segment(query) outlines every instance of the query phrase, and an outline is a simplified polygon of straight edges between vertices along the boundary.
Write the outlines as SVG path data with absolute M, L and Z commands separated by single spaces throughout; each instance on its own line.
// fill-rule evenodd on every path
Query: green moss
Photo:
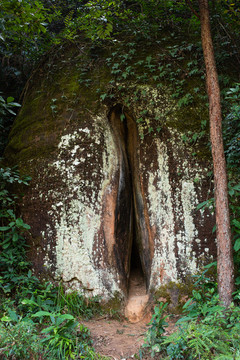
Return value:
M 109 314 L 110 317 L 119 320 L 123 318 L 123 305 L 124 305 L 121 293 L 115 292 L 113 297 L 107 302 L 104 304 L 102 304 L 102 308 L 105 313 Z
M 146 132 L 149 127 L 155 128 L 164 126 L 177 130 L 180 134 L 197 133 L 201 132 L 201 123 L 203 119 L 208 119 L 207 107 L 199 102 L 199 97 L 194 95 L 194 89 L 198 86 L 203 87 L 203 81 L 198 77 L 187 79 L 184 86 L 184 92 L 193 94 L 194 99 L 192 104 L 180 107 L 177 106 L 178 99 L 171 98 L 174 90 L 174 84 L 163 79 L 154 80 L 153 75 L 147 65 L 147 57 L 152 56 L 151 64 L 159 65 L 159 59 L 169 46 L 179 43 L 179 39 L 174 40 L 169 34 L 162 34 L 160 43 L 154 47 L 144 45 L 140 42 L 135 44 L 135 55 L 125 61 L 122 55 L 128 53 L 128 44 L 123 41 L 102 49 L 93 49 L 90 44 L 84 43 L 85 48 L 84 53 L 79 54 L 79 50 L 72 45 L 68 45 L 66 50 L 62 50 L 57 54 L 53 53 L 44 65 L 33 77 L 33 81 L 30 85 L 21 111 L 15 122 L 9 138 L 9 143 L 5 153 L 9 161 L 25 163 L 30 160 L 48 157 L 56 150 L 60 138 L 68 126 L 72 129 L 83 121 L 87 121 L 89 114 L 94 115 L 99 114 L 101 103 L 100 95 L 108 94 L 106 104 L 109 108 L 117 101 L 130 109 L 144 108 L 149 110 L 147 115 Z M 187 143 L 188 147 L 193 147 L 193 151 L 200 159 L 208 159 L 210 154 L 209 149 L 206 145 L 208 140 L 207 135 L 193 143 Z M 134 73 L 125 79 L 119 81 L 117 76 L 111 73 L 111 68 L 106 60 L 107 56 L 112 56 L 112 64 L 121 63 L 121 73 L 129 66 L 133 67 Z M 156 90 L 162 99 L 145 97 L 139 90 L 138 95 L 134 94 L 142 85 Z M 154 112 L 156 108 L 162 110 L 162 117 L 159 121 L 155 119 Z M 139 79 L 144 72 L 149 73 L 146 81 Z M 181 64 L 186 67 L 188 61 L 185 57 Z M 144 61 L 143 64 L 137 65 L 140 60 Z M 162 80 L 162 88 L 157 87 Z M 119 91 L 119 85 L 123 86 L 123 90 Z M 157 132 L 154 136 L 160 136 Z
M 170 281 L 168 284 L 162 286 L 156 290 L 156 289 L 152 291 L 153 296 L 156 302 L 157 301 L 161 301 L 166 302 L 168 303 L 172 313 L 177 314 L 181 313 L 182 311 L 183 306 L 186 302 L 191 296 L 192 295 L 193 285 L 194 281 L 193 281 L 192 277 L 190 277 L 186 279 L 184 283 L 182 282 L 178 283 Z
M 131 85 L 143 85 L 147 83 L 150 87 L 157 87 L 161 81 L 168 90 L 165 94 L 169 99 L 175 85 L 169 82 L 169 89 L 167 85 L 168 80 L 154 80 L 153 74 L 158 73 L 159 57 L 161 65 L 161 57 L 171 45 L 181 44 L 182 39 L 175 39 L 165 32 L 160 38 L 155 47 L 143 45 L 140 40 L 134 47 L 135 53 L 130 57 L 128 50 L 129 44 L 122 41 L 100 49 L 93 48 L 91 44 L 84 41 L 80 44 L 86 48 L 79 54 L 78 48 L 68 44 L 65 49 L 54 49 L 58 53 L 53 52 L 38 73 L 33 77 L 34 81 L 29 88 L 24 105 L 14 125 L 10 136 L 9 149 L 16 154 L 18 159 L 24 161 L 37 157 L 43 157 L 50 152 L 54 151 L 58 139 L 68 123 L 73 111 L 75 115 L 75 121 L 81 122 L 85 111 L 94 115 L 98 113 L 101 103 L 99 94 L 109 94 L 107 106 L 117 100 L 129 107 L 137 107 L 139 102 L 144 103 L 144 97 L 136 98 L 133 93 L 135 88 L 127 89 Z M 195 95 L 193 104 L 179 108 L 175 106 L 165 117 L 161 125 L 173 128 L 182 133 L 190 131 L 200 132 L 202 119 L 209 116 Z M 110 56 L 112 66 L 117 63 L 121 64 L 121 74 L 129 66 L 133 68 L 133 73 L 120 81 L 127 88 L 121 93 L 119 89 L 119 82 L 118 77 L 111 73 L 111 67 L 107 66 L 105 59 Z M 209 152 L 205 141 L 200 141 L 194 147 L 194 151 L 202 158 L 209 158 Z M 186 82 L 185 92 L 193 93 L 193 89 L 204 82 L 198 78 L 190 79 Z M 147 103 L 145 101 L 145 107 L 151 110 L 158 106 L 154 98 Z M 52 133 L 57 134 L 51 143 L 47 140 Z M 156 120 L 148 115 L 149 121 L 157 127 Z M 155 65 L 155 73 L 148 67 L 150 63 Z M 148 75 L 146 81 L 140 79 L 144 72 Z M 186 56 L 182 62 L 183 67 L 188 65 Z M 173 71 L 177 69 L 174 61 L 168 63 L 173 65 Z M 145 60 L 151 55 L 152 61 Z M 126 54 L 127 58 L 125 60 L 122 54 Z M 171 99 L 176 104 L 178 100 Z M 37 137 L 40 138 L 38 147 Z M 138 64 L 140 59 L 144 63 Z M 101 54 L 101 61 L 98 55 Z

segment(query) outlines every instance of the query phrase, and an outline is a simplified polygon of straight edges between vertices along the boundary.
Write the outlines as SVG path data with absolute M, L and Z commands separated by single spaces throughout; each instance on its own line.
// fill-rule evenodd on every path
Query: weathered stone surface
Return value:
M 133 323 L 139 322 L 141 320 L 149 313 L 149 309 L 147 309 L 148 302 L 149 300 L 149 296 L 147 295 L 139 295 L 141 296 L 130 297 L 126 306 L 125 311 L 125 315 L 128 320 Z
M 86 296 L 99 295 L 107 300 L 118 294 L 122 299 L 127 296 L 131 264 L 131 253 L 134 236 L 134 252 L 138 252 L 148 292 L 155 290 L 171 281 L 177 282 L 194 273 L 215 253 L 215 243 L 212 233 L 213 217 L 208 211 L 196 211 L 197 204 L 206 200 L 211 184 L 207 175 L 210 167 L 206 158 L 201 158 L 201 151 L 184 142 L 183 135 L 195 121 L 199 121 L 200 111 L 190 106 L 184 113 L 185 124 L 175 101 L 171 99 L 167 89 L 159 90 L 153 85 L 128 84 L 125 96 L 112 99 L 105 103 L 101 102 L 96 92 L 98 82 L 103 90 L 109 82 L 109 75 L 104 64 L 94 65 L 91 69 L 92 86 L 88 87 L 79 84 L 79 66 L 86 60 L 86 56 L 74 50 L 71 54 L 61 53 L 48 70 L 47 64 L 40 74 L 36 75 L 29 87 L 23 107 L 13 127 L 6 153 L 9 163 L 17 163 L 22 171 L 31 175 L 33 179 L 20 206 L 25 221 L 31 225 L 31 232 L 28 237 L 31 257 L 35 271 L 45 277 L 61 280 L 68 286 L 83 292 Z M 150 125 L 156 126 L 158 117 L 166 119 L 159 132 L 149 130 Z M 140 94 L 137 101 L 126 105 L 126 96 L 132 97 L 134 92 Z M 138 121 L 144 109 L 148 110 L 145 123 Z

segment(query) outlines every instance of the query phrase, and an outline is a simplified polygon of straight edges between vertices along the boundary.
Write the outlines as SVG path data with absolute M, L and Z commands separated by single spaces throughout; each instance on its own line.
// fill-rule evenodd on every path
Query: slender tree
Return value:
M 210 18 L 209 13 L 208 0 L 198 0 L 200 15 L 202 45 L 206 70 L 206 82 L 209 101 L 210 133 L 214 173 L 214 180 L 216 215 L 217 247 L 217 262 L 218 284 L 218 290 L 220 299 L 227 308 L 232 301 L 232 294 L 234 287 L 234 272 L 230 223 L 229 211 L 227 178 L 226 165 L 224 153 L 222 133 L 222 121 L 220 95 L 220 90 L 217 71 L 215 62 L 213 45 L 210 26 Z

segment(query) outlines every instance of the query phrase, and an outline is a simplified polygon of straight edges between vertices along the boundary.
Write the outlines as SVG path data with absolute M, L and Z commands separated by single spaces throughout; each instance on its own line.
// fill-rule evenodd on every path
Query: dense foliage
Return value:
M 206 276 L 210 266 L 215 264 L 208 265 L 203 273 L 198 277 L 192 294 L 192 298 L 187 301 L 183 308 L 184 315 L 176 322 L 176 330 L 168 336 L 165 335 L 165 329 L 168 324 L 166 323 L 167 315 L 163 313 L 166 311 L 167 304 L 159 303 L 155 308 L 155 312 L 151 321 L 149 330 L 148 330 L 145 343 L 140 353 L 140 358 L 143 359 L 146 354 L 146 349 L 150 351 L 153 358 L 170 360 L 185 359 L 192 360 L 203 359 L 207 360 L 214 359 L 222 360 L 233 359 L 240 359 L 240 339 L 239 328 L 240 308 L 232 304 L 227 310 L 219 302 L 219 298 L 217 292 L 217 285 L 210 277 Z
M 99 46 L 111 46 L 111 43 L 122 38 L 129 39 L 129 42 L 142 40 L 153 43 L 160 31 L 172 32 L 174 37 L 180 36 L 185 42 L 185 46 L 193 55 L 193 62 L 189 65 L 189 73 L 203 71 L 204 67 L 202 59 L 200 40 L 200 24 L 199 19 L 195 14 L 198 8 L 195 2 L 177 0 L 173 1 L 147 1 L 143 0 L 129 1 L 118 0 L 112 1 L 107 0 L 83 1 L 72 0 L 62 1 L 39 0 L 34 2 L 29 0 L 15 1 L 3 0 L 0 5 L 0 72 L 1 76 L 0 87 L 4 99 L 12 96 L 20 103 L 22 99 L 22 92 L 31 71 L 47 52 L 56 47 L 60 47 L 63 42 L 67 40 L 80 44 L 83 35 L 91 38 L 93 42 Z M 226 146 L 232 149 L 231 130 L 235 135 L 238 140 L 239 129 L 235 127 L 237 122 L 231 117 L 238 118 L 236 112 L 228 100 L 231 89 L 237 86 L 239 73 L 240 59 L 239 41 L 240 37 L 240 16 L 237 4 L 224 0 L 218 0 L 211 4 L 213 38 L 215 45 L 215 53 L 219 74 L 219 78 L 223 96 L 223 108 L 228 120 L 226 124 Z M 171 58 L 181 57 L 183 44 L 169 51 Z M 4 115 L 0 120 L 0 125 L 6 129 L 10 126 L 13 118 Z M 162 78 L 168 69 L 166 65 L 162 72 Z M 232 155 L 228 156 L 229 160 L 233 159 Z M 7 137 L 7 129 L 3 136 Z M 5 143 L 4 139 L 0 141 Z M 238 141 L 234 146 L 238 145 Z

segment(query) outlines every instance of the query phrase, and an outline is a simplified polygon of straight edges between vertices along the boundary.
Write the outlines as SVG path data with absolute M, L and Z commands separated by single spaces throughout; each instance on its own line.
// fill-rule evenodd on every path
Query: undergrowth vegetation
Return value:
M 216 266 L 216 262 L 207 266 L 201 275 L 197 276 L 192 293 L 192 297 L 187 301 L 183 307 L 183 316 L 176 322 L 174 330 L 169 336 L 164 333 L 168 325 L 167 320 L 167 303 L 160 302 L 155 308 L 153 317 L 150 323 L 150 327 L 146 335 L 145 343 L 140 353 L 140 359 L 143 359 L 149 351 L 154 359 L 176 360 L 180 359 L 195 360 L 199 359 L 204 360 L 216 359 L 221 360 L 240 359 L 240 307 L 233 304 L 227 309 L 219 303 L 219 297 L 217 293 L 217 284 L 206 274 L 211 266 Z M 240 300 L 238 291 L 235 295 L 235 301 Z
M 0 168 L 0 243 L 1 247 L 0 260 L 0 354 L 0 359 L 29 359 L 33 360 L 46 359 L 103 359 L 93 349 L 89 330 L 76 319 L 83 318 L 88 319 L 101 313 L 99 305 L 99 298 L 95 297 L 87 300 L 81 295 L 76 292 L 67 293 L 61 285 L 55 286 L 49 282 L 41 282 L 31 273 L 30 264 L 27 260 L 27 247 L 24 236 L 25 232 L 30 230 L 30 226 L 24 223 L 23 219 L 17 216 L 17 204 L 18 196 L 14 194 L 13 185 L 24 186 L 28 185 L 30 177 L 21 177 L 16 168 Z
M 14 194 L 13 188 L 16 184 L 27 187 L 30 177 L 21 177 L 17 169 L 1 168 L 0 173 L 0 194 L 1 200 L 0 219 L 1 223 L 0 232 L 1 247 L 0 260 L 0 268 L 1 272 L 0 283 L 1 296 L 0 305 L 0 353 L 1 359 L 80 359 L 105 359 L 94 351 L 89 330 L 77 320 L 81 318 L 89 318 L 102 313 L 99 304 L 99 299 L 95 297 L 87 300 L 76 292 L 67 293 L 61 285 L 55 286 L 49 282 L 41 282 L 32 274 L 26 254 L 27 248 L 24 238 L 24 233 L 30 229 L 29 225 L 25 224 L 21 217 L 17 217 L 17 204 L 18 196 Z M 167 304 L 159 303 L 156 307 L 146 337 L 146 342 L 139 355 L 140 359 L 144 358 L 149 351 L 154 359 L 187 359 L 191 360 L 200 359 L 208 360 L 213 359 L 240 359 L 240 308 L 233 304 L 226 310 L 219 302 L 217 291 L 217 285 L 213 277 L 208 275 L 210 268 L 215 267 L 216 262 L 207 266 L 202 274 L 197 276 L 191 299 L 187 301 L 183 308 L 183 316 L 177 321 L 175 331 L 166 337 L 165 332 L 167 325 Z M 236 304 L 240 298 L 238 290 L 235 295 Z M 234 224 L 238 226 L 236 218 Z

